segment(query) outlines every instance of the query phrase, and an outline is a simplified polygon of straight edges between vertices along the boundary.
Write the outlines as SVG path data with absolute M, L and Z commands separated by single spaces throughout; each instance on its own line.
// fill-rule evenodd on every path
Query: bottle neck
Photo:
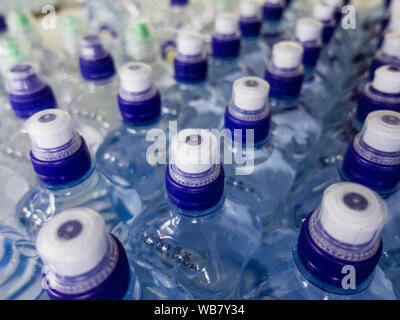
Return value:
M 166 187 L 169 200 L 186 215 L 191 216 L 201 216 L 209 213 L 209 210 L 216 206 L 220 202 L 223 197 L 224 185 L 224 170 L 222 164 L 215 164 L 206 172 L 198 174 L 191 174 L 185 173 L 178 169 L 174 164 L 169 164 L 166 169 Z
M 196 84 L 201 83 L 206 81 L 207 77 L 208 67 L 208 63 L 206 54 L 201 54 L 193 56 L 187 56 L 178 54 L 174 61 L 175 77 L 176 81 L 181 83 Z
M 230 103 L 225 110 L 225 128 L 229 130 L 233 142 L 247 146 L 256 146 L 260 144 L 264 144 L 268 140 L 271 124 L 271 113 L 268 105 L 259 110 L 253 111 L 246 111 L 237 107 L 232 103 Z
M 270 99 L 270 104 L 273 109 L 287 109 L 296 107 L 298 102 L 304 78 L 304 70 L 303 66 L 296 68 L 288 69 L 276 67 L 273 63 L 269 63 L 265 75 L 265 79 L 270 85 L 270 90 L 269 95 Z
M 386 196 L 391 194 L 397 190 L 400 179 L 400 153 L 391 153 L 378 151 L 365 144 L 362 140 L 361 134 L 358 134 L 348 148 L 344 156 L 339 172 L 345 181 L 349 181 L 367 186 L 381 195 Z
M 240 38 L 239 34 L 227 35 L 214 34 L 212 41 L 212 54 L 213 58 L 220 59 L 238 59 L 240 52 Z
M 153 85 L 151 88 L 145 91 L 141 92 L 133 92 L 125 90 L 122 87 L 118 96 L 118 103 L 122 119 L 126 124 L 143 126 L 156 122 L 160 118 L 161 112 L 161 97 L 159 92 Z
M 367 116 L 372 112 L 380 110 L 391 110 L 396 112 L 400 111 L 400 94 L 390 94 L 382 92 L 374 88 L 372 83 L 370 81 L 365 87 L 363 91 L 360 95 L 358 100 L 356 112 L 355 116 L 357 123 L 363 124 Z
M 93 170 L 90 153 L 85 141 L 79 135 L 75 134 L 72 140 L 62 147 L 51 149 L 43 149 L 33 146 L 30 153 L 31 162 L 38 178 L 48 189 L 63 189 L 72 187 L 86 180 Z

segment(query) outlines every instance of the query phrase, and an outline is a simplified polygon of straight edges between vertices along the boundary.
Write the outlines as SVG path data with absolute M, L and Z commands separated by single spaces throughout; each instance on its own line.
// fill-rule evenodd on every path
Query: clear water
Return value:
M 38 298 L 42 292 L 41 279 L 42 264 L 35 248 L 34 243 L 26 239 L 24 236 L 8 226 L 0 224 L 0 300 L 16 299 L 21 300 L 32 300 Z
M 14 220 L 9 223 L 19 227 L 23 226 L 29 233 L 34 234 L 38 231 L 45 222 L 49 220 L 56 214 L 67 209 L 78 207 L 86 207 L 91 208 L 100 213 L 104 219 L 108 228 L 111 229 L 121 222 L 127 222 L 135 217 L 141 210 L 142 203 L 138 194 L 134 189 L 129 189 L 116 185 L 111 184 L 100 174 L 93 170 L 84 177 L 70 185 L 62 186 L 56 189 L 51 189 L 47 186 L 39 184 L 34 186 L 25 194 L 16 207 L 16 215 Z
M 232 96 L 232 88 L 234 81 L 243 77 L 249 76 L 251 73 L 250 69 L 247 68 L 245 64 L 242 63 L 241 59 L 225 59 L 211 58 L 210 60 L 208 81 L 210 85 L 214 87 L 221 95 L 224 99 L 224 101 L 229 101 Z
M 131 284 L 123 300 L 188 300 L 193 299 L 192 295 L 174 279 L 165 272 L 155 267 L 149 263 L 135 256 L 132 252 L 128 251 L 127 254 L 131 270 Z
M 260 39 L 256 38 L 241 38 L 241 60 L 244 64 L 251 72 L 251 74 L 258 77 L 263 78 L 266 70 L 266 67 L 271 55 L 271 49 L 264 44 Z
M 297 188 L 292 193 L 285 209 L 286 211 L 286 218 L 290 227 L 300 228 L 306 217 L 315 209 L 319 206 L 324 192 L 327 187 L 342 180 L 338 172 L 338 169 L 336 163 L 325 166 L 320 165 L 310 172 L 305 178 L 301 180 Z
M 382 237 L 384 245 L 384 251 L 383 256 L 381 260 L 381 265 L 384 270 L 389 274 L 392 279 L 397 279 L 397 281 L 400 281 L 400 201 L 400 192 L 398 191 L 384 200 L 388 207 L 388 220 L 384 228 L 382 233 Z
M 297 242 L 298 233 L 289 229 L 279 229 L 266 236 L 253 258 L 248 265 L 242 277 L 238 292 L 238 297 L 246 299 L 271 299 L 294 300 L 351 300 L 370 299 L 374 300 L 389 299 L 395 299 L 395 293 L 391 281 L 386 277 L 381 269 L 377 267 L 373 276 L 374 277 L 369 287 L 359 293 L 351 295 L 342 295 L 330 293 L 323 290 L 316 286 L 306 279 L 298 268 L 293 258 L 294 248 Z
M 274 101 L 270 99 L 271 107 L 272 105 L 273 142 L 288 155 L 290 163 L 295 167 L 299 175 L 309 165 L 315 156 L 314 150 L 321 139 L 322 129 L 320 123 L 307 112 L 307 108 L 301 103 L 296 104 L 291 101 Z
M 154 142 L 152 141 L 146 141 L 146 136 L 149 130 L 154 129 L 158 129 L 163 130 L 167 135 L 167 124 L 165 120 L 152 125 L 142 126 L 134 126 L 123 124 L 117 129 L 107 136 L 97 152 L 96 157 L 97 166 L 102 173 L 115 185 L 127 190 L 135 190 L 140 198 L 141 206 L 141 210 L 146 210 L 154 203 L 156 203 L 163 199 L 165 187 L 164 179 L 165 165 L 161 164 L 155 164 L 153 165 L 148 162 L 146 154 L 148 149 Z M 168 148 L 165 145 L 165 149 L 158 151 L 157 155 L 166 158 Z M 127 197 L 130 192 L 127 191 Z
M 11 218 L 15 213 L 15 206 L 22 197 L 29 189 L 29 185 L 28 181 L 21 176 L 17 171 L 6 165 L 4 161 L 2 161 L 3 156 L 0 156 L 0 183 L 3 187 L 0 192 L 0 224 L 7 220 Z
M 222 128 L 223 124 L 223 118 L 227 102 L 225 102 L 216 89 L 206 83 L 194 84 L 189 84 L 177 83 L 166 91 L 163 96 L 165 101 L 169 104 L 178 106 L 179 114 L 178 119 L 178 129 L 191 128 L 200 128 L 205 129 Z
M 8 103 L 5 109 L 0 110 L 0 161 L 17 172 L 26 180 L 30 183 L 34 183 L 35 178 L 29 156 L 30 146 L 30 139 L 24 127 L 24 120 L 17 118 Z
M 302 86 L 300 101 L 307 107 L 307 111 L 316 119 L 320 121 L 325 118 L 325 117 L 334 106 L 335 100 L 333 98 L 335 94 L 334 86 L 331 85 L 331 80 L 318 72 L 312 69 L 308 75 L 306 69 L 306 76 Z
M 261 229 L 258 221 L 248 208 L 233 198 L 227 198 L 202 216 L 193 216 L 193 212 L 179 212 L 165 203 L 150 213 L 141 216 L 130 226 L 130 230 L 122 238 L 138 255 L 171 275 L 198 299 L 225 299 L 231 297 L 238 283 L 241 274 L 248 260 L 258 245 L 261 239 Z M 117 233 L 124 234 L 122 228 Z
M 120 124 L 120 115 L 117 100 L 119 86 L 116 77 L 100 82 L 86 82 L 84 87 L 79 88 L 76 93 L 75 99 L 71 103 L 68 109 L 76 125 L 77 131 L 84 137 L 88 144 L 90 150 L 95 151 L 109 132 L 117 128 Z
M 224 165 L 225 171 L 225 177 L 227 193 L 239 199 L 251 208 L 261 220 L 264 229 L 270 229 L 272 220 L 277 216 L 278 207 L 282 204 L 293 184 L 296 173 L 280 151 L 266 143 L 255 147 L 253 156 L 244 150 L 238 150 L 238 148 L 233 148 L 233 165 Z M 236 160 L 238 152 L 242 153 L 248 162 L 244 164 L 240 164 Z M 238 169 L 251 173 L 247 175 L 238 175 Z M 254 162 L 254 168 L 251 166 Z

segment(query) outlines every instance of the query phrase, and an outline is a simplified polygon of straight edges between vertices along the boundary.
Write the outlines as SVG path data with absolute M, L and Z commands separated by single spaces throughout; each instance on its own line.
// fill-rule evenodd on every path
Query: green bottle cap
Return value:
M 0 40 L 0 64 L 2 69 L 6 68 L 23 61 L 27 58 L 20 44 L 15 37 L 5 37 Z
M 140 41 L 148 40 L 152 37 L 148 23 L 144 22 L 135 22 L 130 25 L 129 30 L 131 40 Z
M 29 32 L 33 30 L 33 26 L 30 20 L 27 15 L 21 12 L 11 12 L 9 15 L 8 24 L 10 31 L 15 34 L 24 34 Z

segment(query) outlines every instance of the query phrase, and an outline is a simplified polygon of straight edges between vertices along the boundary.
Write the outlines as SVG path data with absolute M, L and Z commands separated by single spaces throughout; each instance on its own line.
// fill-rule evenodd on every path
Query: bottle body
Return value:
M 165 203 L 158 210 L 140 217 L 131 227 L 128 238 L 129 244 L 139 255 L 158 267 L 173 275 L 181 284 L 191 292 L 196 299 L 225 299 L 231 297 L 239 279 L 241 273 L 250 255 L 255 249 L 261 238 L 261 233 L 258 222 L 246 206 L 233 199 L 225 199 L 203 216 L 193 216 L 192 212 L 178 212 Z

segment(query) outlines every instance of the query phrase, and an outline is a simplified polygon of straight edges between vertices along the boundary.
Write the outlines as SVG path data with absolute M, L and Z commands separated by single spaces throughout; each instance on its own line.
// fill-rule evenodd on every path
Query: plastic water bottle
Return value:
M 35 180 L 29 159 L 29 154 L 30 140 L 24 126 L 26 120 L 35 113 L 45 109 L 56 108 L 57 103 L 51 87 L 43 81 L 34 65 L 27 63 L 17 64 L 10 68 L 6 75 L 5 74 L 8 98 L 7 106 L 0 113 L 2 120 L 0 127 L 0 149 L 4 157 L 4 161 L 18 172 L 32 184 Z
M 311 160 L 313 153 L 312 151 L 319 141 L 321 134 L 321 126 L 307 111 L 307 107 L 299 102 L 300 93 L 304 76 L 304 69 L 302 64 L 303 54 L 303 47 L 296 42 L 284 41 L 277 44 L 273 47 L 272 59 L 267 67 L 265 78 L 270 85 L 269 101 L 272 109 L 272 121 L 275 127 L 273 131 L 275 137 L 274 142 L 282 149 L 291 155 L 291 161 L 299 171 L 304 169 Z
M 203 38 L 198 33 L 184 32 L 179 35 L 177 43 L 177 55 L 174 62 L 176 84 L 166 91 L 164 95 L 166 102 L 179 106 L 178 128 L 202 128 L 206 129 L 221 128 L 223 124 L 224 103 L 220 94 L 207 81 L 207 73 L 208 59 L 205 51 Z
M 146 140 L 151 130 L 161 130 L 167 134 L 168 128 L 168 120 L 172 120 L 176 115 L 177 110 L 170 108 L 161 98 L 159 91 L 152 82 L 151 75 L 151 68 L 143 63 L 133 62 L 127 64 L 120 69 L 121 87 L 118 99 L 120 113 L 123 120 L 118 128 L 107 136 L 97 152 L 96 157 L 98 167 L 103 174 L 116 185 L 126 188 L 128 197 L 130 188 L 136 190 L 140 197 L 143 210 L 148 209 L 152 204 L 157 203 L 165 195 L 163 173 L 165 169 L 161 163 L 150 163 L 151 159 L 147 156 L 147 152 L 153 142 Z M 167 146 L 165 145 L 163 150 L 159 146 L 157 156 L 166 158 Z M 175 116 L 172 115 L 175 110 Z
M 84 139 L 74 130 L 70 116 L 64 111 L 56 109 L 47 109 L 33 115 L 26 123 L 27 131 L 31 139 L 31 161 L 39 182 L 26 193 L 16 207 L 16 217 L 20 220 L 11 223 L 19 228 L 24 228 L 34 234 L 44 223 L 52 218 L 61 211 L 81 205 L 94 208 L 101 213 L 110 229 L 122 221 L 128 221 L 140 210 L 141 204 L 139 195 L 132 189 L 127 191 L 117 186 L 111 185 L 102 175 L 97 172 Z
M 277 213 L 277 209 L 285 198 L 293 184 L 296 172 L 286 160 L 281 151 L 275 146 L 270 136 L 271 113 L 268 101 L 269 84 L 261 79 L 253 77 L 246 77 L 235 81 L 231 103 L 227 106 L 225 114 L 225 128 L 229 130 L 231 138 L 225 147 L 225 152 L 232 152 L 233 165 L 225 164 L 226 183 L 227 193 L 243 201 L 258 215 L 265 229 L 269 227 Z M 253 130 L 253 141 L 249 141 L 251 132 L 248 130 Z
M 276 43 L 281 40 L 283 34 L 283 30 L 281 25 L 283 13 L 285 8 L 285 0 L 264 0 L 263 7 L 263 22 L 261 31 L 263 39 L 268 46 L 271 47 Z
M 216 17 L 214 33 L 212 37 L 212 56 L 210 61 L 209 76 L 209 81 L 211 85 L 217 89 L 226 100 L 230 99 L 232 85 L 234 81 L 242 77 L 249 75 L 250 71 L 242 62 L 240 58 L 240 38 L 238 20 L 235 15 L 228 13 L 221 13 Z
M 224 197 L 224 169 L 220 162 L 217 138 L 207 130 L 187 129 L 179 132 L 171 142 L 172 159 L 166 171 L 166 187 L 169 200 L 157 209 L 138 218 L 131 226 L 128 240 L 130 246 L 139 256 L 169 273 L 198 299 L 225 299 L 231 297 L 238 283 L 241 273 L 261 239 L 261 225 L 249 208 L 227 193 Z
M 247 299 L 295 299 L 328 300 L 389 299 L 395 299 L 395 293 L 391 282 L 377 265 L 382 253 L 382 241 L 380 237 L 381 230 L 387 219 L 387 209 L 385 204 L 375 192 L 363 186 L 352 183 L 339 183 L 329 187 L 325 192 L 320 206 L 309 214 L 302 227 L 300 234 L 288 229 L 280 229 L 266 236 L 244 273 L 239 290 L 239 297 Z
M 0 259 L 1 263 L 0 274 L 0 300 L 32 300 L 38 298 L 42 292 L 41 281 L 41 273 L 42 265 L 35 248 L 34 242 L 29 241 L 25 236 L 7 225 L 0 224 Z
M 17 38 L 10 36 L 5 36 L 0 38 L 0 67 L 3 77 L 0 78 L 0 80 L 2 83 L 3 90 L 5 90 L 5 87 L 3 79 L 4 75 L 8 70 L 11 67 L 16 64 L 24 61 L 28 59 L 30 60 L 29 52 L 20 43 Z
M 60 54 L 62 61 L 56 72 L 52 75 L 51 80 L 54 81 L 56 94 L 61 105 L 70 105 L 76 94 L 78 86 L 83 86 L 82 80 L 79 68 L 79 44 L 80 38 L 84 36 L 85 32 L 85 29 L 80 20 L 74 16 L 64 16 L 59 19 L 57 26 L 57 34 L 59 38 L 59 45 L 61 49 L 61 53 Z
M 257 2 L 253 0 L 241 0 L 239 10 L 240 15 L 239 24 L 241 36 L 241 46 L 240 50 L 241 56 L 241 60 L 254 76 L 263 78 L 268 60 L 270 59 L 271 49 L 262 42 L 260 35 L 262 20 L 262 6 Z
M 289 217 L 293 224 L 299 227 L 304 219 L 320 199 L 324 189 L 333 183 L 341 181 L 349 181 L 361 184 L 371 188 L 385 198 L 389 209 L 389 222 L 385 227 L 382 234 L 384 244 L 383 267 L 388 268 L 396 268 L 399 272 L 400 262 L 398 255 L 400 247 L 398 243 L 399 231 L 399 218 L 397 206 L 399 194 L 397 191 L 400 180 L 399 161 L 399 155 L 400 150 L 399 141 L 400 113 L 382 110 L 370 113 L 367 118 L 362 132 L 357 135 L 349 146 L 341 161 L 337 161 L 334 165 L 316 169 L 307 178 L 303 180 L 299 188 L 293 193 L 292 200 L 289 205 L 290 210 Z
M 340 113 L 332 111 L 326 119 L 327 125 L 321 145 L 321 154 L 323 159 L 331 156 L 335 156 L 344 152 L 348 144 L 361 129 L 367 116 L 373 111 L 386 110 L 400 111 L 400 72 L 398 68 L 387 66 L 382 66 L 375 73 L 374 79 L 366 84 L 363 90 L 358 96 L 358 101 L 351 99 L 342 104 Z
M 324 81 L 329 81 L 329 85 L 333 90 L 334 92 L 338 92 L 342 88 L 342 83 L 346 77 L 346 66 L 348 65 L 349 55 L 348 47 L 344 46 L 342 41 L 338 41 L 335 37 L 338 22 L 335 17 L 335 12 L 334 8 L 323 3 L 314 4 L 312 15 L 314 19 L 322 23 L 322 29 L 321 33 L 323 45 L 320 54 L 319 62 L 317 66 L 316 73 L 320 75 L 324 78 Z M 348 69 L 351 70 L 350 66 Z
M 380 67 L 384 65 L 389 65 L 395 67 L 400 67 L 400 33 L 387 33 L 384 37 L 383 43 L 381 48 L 377 51 L 370 66 L 369 75 L 369 79 L 372 79 L 376 70 Z
M 76 95 L 68 109 L 76 122 L 86 122 L 87 126 L 83 125 L 81 133 L 91 141 L 97 141 L 97 146 L 101 143 L 104 136 L 120 124 L 120 118 L 117 111 L 117 105 L 118 83 L 114 63 L 111 54 L 104 48 L 99 37 L 95 35 L 88 35 L 81 40 L 80 47 L 80 56 L 79 61 L 81 74 L 85 83 L 83 87 L 79 86 L 76 90 Z M 96 131 L 91 129 L 96 127 Z
M 40 64 L 41 72 L 45 73 L 48 76 L 52 75 L 62 61 L 57 54 L 45 46 L 43 44 L 36 30 L 36 26 L 28 15 L 21 11 L 13 11 L 8 14 L 8 20 L 7 22 L 10 34 L 18 38 L 23 44 L 27 46 L 29 51 L 34 59 Z
M 55 300 L 124 300 L 152 299 L 191 299 L 191 295 L 174 280 L 166 274 L 149 264 L 134 257 L 133 253 L 125 250 L 119 240 L 107 230 L 101 215 L 92 209 L 82 207 L 64 211 L 47 223 L 39 232 L 36 243 L 38 251 L 45 265 L 43 269 L 43 283 L 47 293 L 42 295 L 41 299 L 49 298 Z
M 204 1 L 198 1 L 195 6 L 193 0 L 169 0 L 169 6 L 163 10 L 159 11 L 157 15 L 153 15 L 152 19 L 154 23 L 155 28 L 160 36 L 161 45 L 170 41 L 174 41 L 179 33 L 185 30 L 193 30 L 200 32 L 205 26 L 204 21 L 202 21 L 202 12 L 204 9 Z
M 331 98 L 334 96 L 334 91 L 331 86 L 330 79 L 325 77 L 318 72 L 316 72 L 316 68 L 322 47 L 322 41 L 321 37 L 322 25 L 319 21 L 309 18 L 302 18 L 296 21 L 296 39 L 303 48 L 303 58 L 302 62 L 305 70 L 304 82 L 302 88 L 301 100 L 303 104 L 307 106 L 307 111 L 317 119 L 322 119 L 327 112 L 333 107 L 334 99 Z
M 158 41 L 150 27 L 149 22 L 144 19 L 139 19 L 132 22 L 128 27 L 126 33 L 126 52 L 130 60 L 146 63 L 152 68 L 153 78 L 157 87 L 162 92 L 171 87 L 174 83 L 172 66 L 165 61 L 161 60 L 161 56 Z

